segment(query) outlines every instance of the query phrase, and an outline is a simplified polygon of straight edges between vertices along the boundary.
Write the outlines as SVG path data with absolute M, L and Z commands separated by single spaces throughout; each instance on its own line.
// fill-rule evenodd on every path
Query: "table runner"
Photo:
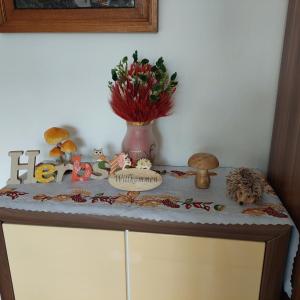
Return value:
M 290 297 L 292 292 L 291 283 L 291 278 L 294 260 L 298 249 L 299 234 L 291 218 L 270 186 L 266 181 L 262 201 L 251 205 L 240 206 L 226 195 L 226 175 L 233 169 L 229 168 L 220 168 L 216 170 L 216 175 L 212 176 L 210 188 L 206 190 L 200 190 L 195 187 L 195 172 L 187 167 L 167 167 L 162 166 L 153 168 L 163 176 L 163 184 L 155 190 L 144 192 L 126 192 L 117 190 L 110 186 L 107 179 L 99 181 L 93 180 L 86 182 L 71 182 L 70 176 L 65 176 L 63 183 L 10 185 L 0 190 L 0 207 L 32 211 L 77 214 L 85 214 L 107 216 L 117 216 L 156 221 L 165 221 L 208 224 L 231 224 L 268 225 L 287 224 L 293 226 L 292 235 L 290 244 L 288 261 L 286 269 L 284 287 Z

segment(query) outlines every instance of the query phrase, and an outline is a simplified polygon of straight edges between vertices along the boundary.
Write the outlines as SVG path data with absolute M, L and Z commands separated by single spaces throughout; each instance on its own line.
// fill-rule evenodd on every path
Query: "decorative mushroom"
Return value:
M 70 162 L 71 160 L 72 153 L 76 152 L 77 151 L 77 147 L 75 143 L 73 141 L 69 140 L 66 140 L 61 146 L 61 150 L 65 155 L 65 162 Z
M 52 145 L 56 145 L 60 143 L 69 137 L 69 133 L 66 129 L 55 127 L 53 127 L 45 131 L 44 136 L 45 139 L 48 144 Z
M 57 157 L 61 158 L 58 160 L 62 161 L 69 162 L 71 158 L 71 154 L 77 151 L 77 147 L 75 143 L 70 140 L 66 140 L 68 139 L 70 134 L 69 133 L 66 129 L 57 127 L 52 127 L 45 131 L 44 136 L 45 139 L 47 143 L 51 145 L 55 145 L 55 147 L 51 150 L 49 154 L 52 157 Z
M 60 163 L 63 155 L 64 153 L 59 149 L 61 148 L 56 147 L 52 149 L 49 153 L 50 157 L 56 158 L 57 162 Z
M 209 170 L 217 168 L 219 166 L 219 162 L 217 158 L 213 155 L 208 153 L 196 153 L 189 158 L 188 163 L 189 166 L 197 169 L 197 172 L 195 182 L 196 186 L 201 189 L 206 189 L 209 187 L 210 183 L 210 177 Z

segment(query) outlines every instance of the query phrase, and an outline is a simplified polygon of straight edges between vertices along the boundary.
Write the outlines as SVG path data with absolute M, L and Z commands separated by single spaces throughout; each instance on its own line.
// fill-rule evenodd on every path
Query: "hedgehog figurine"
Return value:
M 264 181 L 262 176 L 257 172 L 251 169 L 247 168 L 239 168 L 234 170 L 229 173 L 226 179 L 227 187 L 227 192 L 230 197 L 241 205 L 246 204 L 251 204 L 259 201 L 262 197 L 264 190 Z

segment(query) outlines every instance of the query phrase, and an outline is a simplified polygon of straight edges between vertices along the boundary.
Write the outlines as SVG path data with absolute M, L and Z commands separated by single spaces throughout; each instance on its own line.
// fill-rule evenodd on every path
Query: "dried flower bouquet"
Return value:
M 112 71 L 112 76 L 113 82 L 109 82 L 109 86 L 111 91 L 111 99 L 110 103 L 113 110 L 118 116 L 129 122 L 148 123 L 161 117 L 167 116 L 170 114 L 174 104 L 172 97 L 176 89 L 178 83 L 176 80 L 177 72 L 170 76 L 169 75 L 162 57 L 158 59 L 154 65 L 150 64 L 148 59 L 139 60 L 137 50 L 133 55 L 133 61 L 129 66 L 128 61 L 128 57 L 124 57 L 116 67 Z

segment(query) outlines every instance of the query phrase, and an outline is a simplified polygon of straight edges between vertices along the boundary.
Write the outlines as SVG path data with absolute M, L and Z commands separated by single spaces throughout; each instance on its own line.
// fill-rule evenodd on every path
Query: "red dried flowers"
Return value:
M 165 66 L 163 58 L 159 58 L 155 65 L 151 65 L 148 59 L 143 59 L 139 62 L 137 50 L 133 55 L 133 63 L 128 66 L 128 58 L 124 57 L 120 63 L 112 71 L 112 76 L 113 82 L 109 82 L 109 86 L 111 91 L 111 99 L 110 103 L 113 110 L 116 114 L 128 122 L 150 122 L 158 118 L 166 116 L 170 114 L 174 104 L 172 97 L 176 89 L 178 82 L 176 81 L 177 73 L 174 73 L 170 78 Z

